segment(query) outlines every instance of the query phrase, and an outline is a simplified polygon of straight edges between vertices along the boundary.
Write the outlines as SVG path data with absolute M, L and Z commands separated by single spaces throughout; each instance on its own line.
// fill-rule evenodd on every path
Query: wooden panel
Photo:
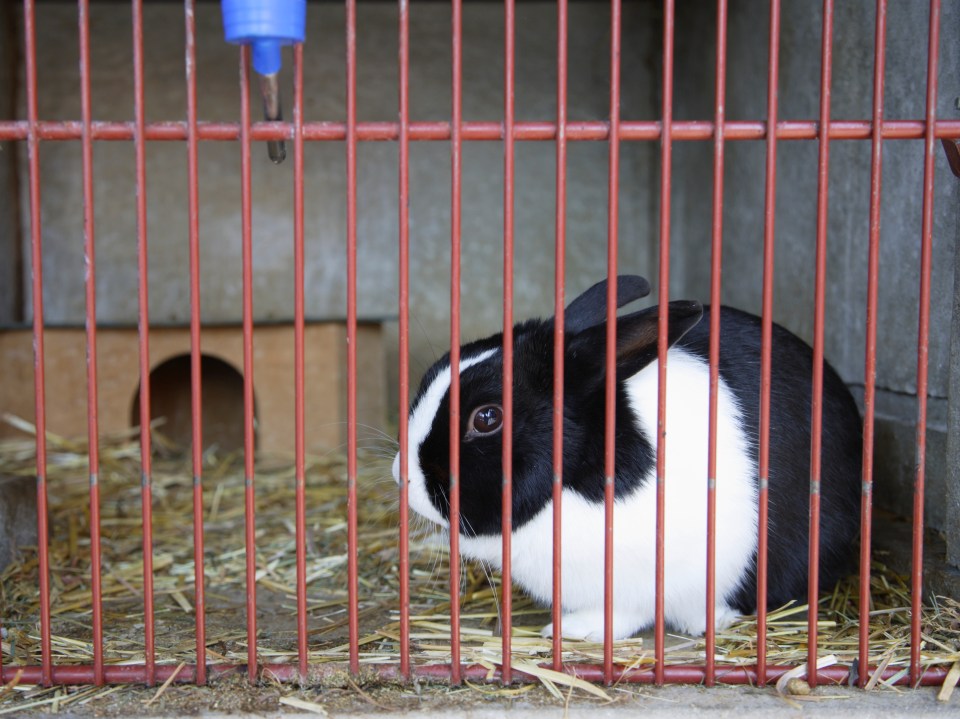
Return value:
M 308 452 L 340 447 L 345 441 L 345 369 L 343 361 L 345 334 L 342 323 L 313 323 L 305 328 L 306 366 L 306 432 Z M 294 419 L 293 327 L 285 324 L 258 327 L 254 335 L 254 372 L 257 414 L 258 449 L 268 452 L 293 453 Z M 45 331 L 48 431 L 65 436 L 82 436 L 86 433 L 85 344 L 83 328 L 52 328 Z M 101 433 L 118 433 L 131 427 L 138 392 L 138 358 L 137 331 L 132 328 L 102 328 L 98 331 L 99 405 Z M 153 386 L 155 408 L 172 414 L 162 432 L 174 437 L 189 437 L 189 411 L 183 413 L 183 403 L 189 401 L 190 385 L 189 366 L 178 372 L 176 358 L 190 355 L 188 328 L 155 328 L 150 335 L 151 368 L 161 368 L 162 384 Z M 4 381 L 0 383 L 0 411 L 34 421 L 32 333 L 28 330 L 0 330 L 0 357 L 4 370 Z M 386 372 L 380 324 L 361 324 L 358 331 L 359 377 L 358 402 L 360 423 L 382 429 L 386 412 Z M 231 436 L 229 428 L 242 423 L 242 404 L 233 401 L 230 373 L 212 363 L 214 374 L 204 379 L 205 427 L 210 428 L 212 441 Z M 203 329 L 202 344 L 204 355 L 226 363 L 242 378 L 242 335 L 239 327 L 215 327 Z M 0 422 L 0 438 L 17 435 L 17 430 Z

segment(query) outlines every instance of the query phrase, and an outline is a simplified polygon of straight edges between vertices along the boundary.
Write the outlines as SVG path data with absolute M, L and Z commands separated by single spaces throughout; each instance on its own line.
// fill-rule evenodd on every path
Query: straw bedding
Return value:
M 132 436 L 102 438 L 100 450 L 104 656 L 107 663 L 138 663 L 144 660 L 144 628 L 139 445 Z M 92 662 L 88 457 L 86 443 L 51 436 L 48 441 L 48 476 L 53 660 L 57 665 Z M 157 662 L 175 664 L 195 662 L 192 479 L 189 462 L 174 452 L 155 429 L 156 457 L 153 470 L 154 582 Z M 205 572 L 208 663 L 246 663 L 247 655 L 245 619 L 244 486 L 242 458 L 209 451 L 204 459 Z M 347 661 L 347 566 L 346 467 L 342 455 L 307 458 L 307 568 L 310 660 L 311 664 Z M 373 441 L 384 451 L 361 454 L 358 487 L 361 663 L 399 663 L 397 492 L 389 473 L 387 440 Z M 266 663 L 296 662 L 294 472 L 288 459 L 262 458 L 256 471 L 258 636 L 259 659 Z M 446 663 L 450 658 L 448 556 L 441 539 L 415 526 L 411 539 L 411 653 L 414 663 Z M 40 663 L 37 549 L 25 547 L 21 558 L 0 576 L 4 665 Z M 910 591 L 905 579 L 876 563 L 871 578 L 871 663 L 908 671 Z M 499 577 L 474 564 L 463 565 L 462 660 L 494 667 L 502 663 L 498 617 Z M 851 665 L 858 653 L 858 578 L 852 577 L 821 597 L 819 612 L 819 652 Z M 960 663 L 960 603 L 936 597 L 923 609 L 923 667 Z M 795 666 L 806 661 L 806 606 L 789 606 L 768 615 L 768 663 Z M 513 666 L 531 667 L 550 658 L 551 642 L 539 636 L 538 629 L 549 620 L 548 613 L 517 592 L 514 601 Z M 716 658 L 719 668 L 755 663 L 755 621 L 747 618 L 717 635 Z M 27 439 L 0 443 L 0 474 L 35 476 L 35 442 Z M 627 667 L 653 665 L 653 644 L 647 636 L 614 643 L 614 662 Z M 668 663 L 704 663 L 703 638 L 669 637 Z M 564 662 L 601 664 L 602 645 L 565 640 Z M 556 689 L 555 676 L 540 679 Z

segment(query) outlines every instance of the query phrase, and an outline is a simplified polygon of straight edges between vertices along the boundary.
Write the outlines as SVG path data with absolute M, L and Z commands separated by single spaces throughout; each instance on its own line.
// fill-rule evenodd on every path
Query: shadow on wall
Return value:
M 214 448 L 220 453 L 240 452 L 244 444 L 244 403 L 242 374 L 228 362 L 209 355 L 202 355 L 200 365 L 202 389 L 202 442 L 204 451 Z M 191 448 L 193 425 L 191 407 L 191 359 L 189 355 L 178 355 L 165 361 L 153 369 L 150 375 L 150 421 L 163 420 L 157 429 L 176 449 L 186 451 Z M 132 426 L 140 425 L 140 390 L 139 385 L 132 401 L 130 420 Z M 254 443 L 256 443 L 256 401 L 254 407 L 255 429 Z

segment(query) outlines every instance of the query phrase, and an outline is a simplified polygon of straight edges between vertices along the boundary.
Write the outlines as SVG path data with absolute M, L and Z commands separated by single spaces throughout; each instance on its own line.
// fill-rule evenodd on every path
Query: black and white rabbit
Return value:
M 562 519 L 562 632 L 565 637 L 598 640 L 603 634 L 604 480 L 604 407 L 606 284 L 603 280 L 571 302 L 565 312 L 565 376 Z M 665 621 L 676 630 L 695 635 L 705 632 L 706 528 L 709 376 L 708 365 L 709 325 L 698 302 L 676 301 L 669 305 L 665 494 Z M 614 636 L 623 639 L 654 622 L 656 450 L 658 375 L 656 306 L 618 318 L 614 556 Z M 722 307 L 719 376 L 716 553 L 716 626 L 722 627 L 755 610 L 758 521 L 758 447 L 761 329 L 759 317 Z M 552 403 L 554 322 L 552 318 L 519 323 L 514 330 L 513 528 L 512 577 L 535 600 L 549 604 L 552 596 Z M 773 325 L 769 497 L 768 605 L 772 608 L 807 595 L 812 350 L 783 327 Z M 461 347 L 460 545 L 463 555 L 501 567 L 502 336 L 498 334 Z M 825 363 L 824 370 L 820 544 L 820 583 L 826 588 L 845 572 L 859 525 L 861 422 L 857 406 L 838 374 Z M 410 411 L 408 475 L 410 506 L 425 518 L 449 529 L 449 356 L 427 371 Z M 618 307 L 649 294 L 649 284 L 641 276 L 618 277 Z M 399 455 L 392 464 L 395 480 L 399 475 Z

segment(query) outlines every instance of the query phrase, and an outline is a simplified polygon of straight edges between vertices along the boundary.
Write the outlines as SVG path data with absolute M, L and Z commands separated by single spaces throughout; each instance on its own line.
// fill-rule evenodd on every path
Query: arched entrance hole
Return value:
M 222 454 L 242 449 L 244 437 L 243 421 L 244 411 L 242 374 L 226 361 L 207 355 L 201 355 L 202 412 L 202 441 L 204 451 L 215 446 Z M 166 360 L 152 370 L 150 376 L 150 410 L 151 422 L 158 418 L 164 418 L 164 422 L 157 430 L 185 451 L 192 447 L 191 385 L 191 364 L 189 355 L 184 354 Z M 140 425 L 140 393 L 138 385 L 131 409 L 131 426 Z

